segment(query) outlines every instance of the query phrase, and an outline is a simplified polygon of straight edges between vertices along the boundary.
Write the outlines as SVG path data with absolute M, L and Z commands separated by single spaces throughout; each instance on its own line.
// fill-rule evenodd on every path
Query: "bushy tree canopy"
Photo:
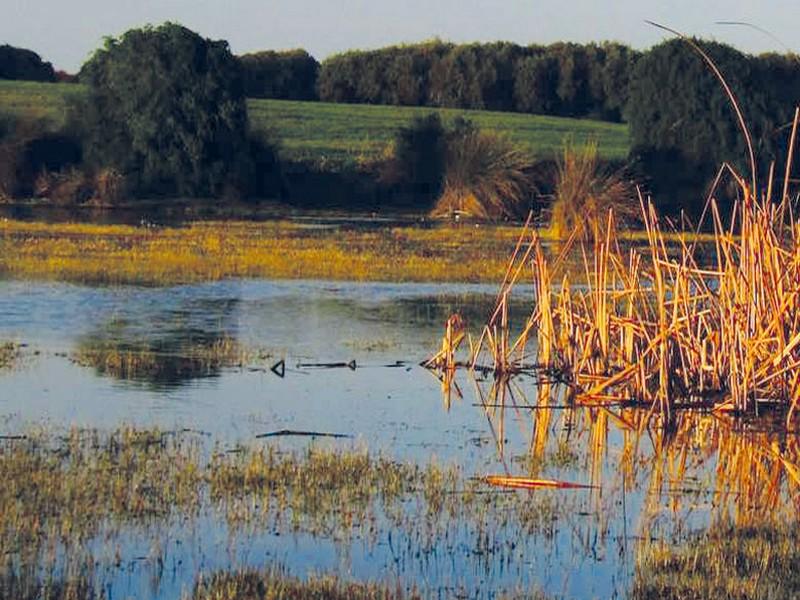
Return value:
M 43 81 L 52 82 L 56 79 L 53 67 L 49 62 L 44 62 L 38 54 L 30 50 L 15 47 L 8 45 L 0 45 L 0 79 Z
M 270 98 L 292 100 L 316 100 L 316 83 L 319 63 L 303 49 L 282 52 L 266 51 L 242 55 L 239 59 L 243 68 L 246 96 L 256 98 Z
M 696 163 L 718 164 L 723 161 L 734 161 L 744 156 L 744 144 L 733 110 L 722 86 L 700 56 L 683 40 L 673 40 L 655 47 L 643 56 L 632 72 L 628 111 L 633 146 L 663 150 L 678 149 L 690 160 Z M 754 110 L 752 95 L 745 95 L 755 79 L 753 65 L 749 57 L 725 45 L 705 42 L 703 46 L 724 74 L 732 88 L 740 94 L 743 108 L 748 115 Z
M 644 170 L 659 185 L 661 193 L 673 188 L 694 185 L 694 196 L 698 195 L 698 189 L 709 182 L 717 168 L 724 162 L 736 165 L 745 176 L 750 173 L 745 139 L 732 106 L 721 84 L 698 53 L 683 40 L 672 40 L 659 45 L 644 54 L 632 71 L 627 112 L 634 151 L 645 160 Z M 696 40 L 720 70 L 736 97 L 752 136 L 759 169 L 765 176 L 770 161 L 777 159 L 779 166 L 786 146 L 791 116 L 800 96 L 800 65 L 794 60 L 776 55 L 749 56 L 723 44 Z
M 94 164 L 113 167 L 125 174 L 139 192 L 174 193 L 191 196 L 219 195 L 230 186 L 238 187 L 247 177 L 247 118 L 243 83 L 239 63 L 230 52 L 227 42 L 208 40 L 177 24 L 167 23 L 160 26 L 130 30 L 118 38 L 109 38 L 82 69 L 81 80 L 89 85 L 85 127 L 88 159 Z
M 463 44 L 457 45 L 434 40 L 415 45 L 397 46 L 368 51 L 352 51 L 330 57 L 322 63 L 318 80 L 319 97 L 324 101 L 429 106 L 528 112 L 579 117 L 588 116 L 620 121 L 626 100 L 629 72 L 639 53 L 615 43 L 585 45 L 561 43 L 548 46 L 522 46 L 507 42 Z

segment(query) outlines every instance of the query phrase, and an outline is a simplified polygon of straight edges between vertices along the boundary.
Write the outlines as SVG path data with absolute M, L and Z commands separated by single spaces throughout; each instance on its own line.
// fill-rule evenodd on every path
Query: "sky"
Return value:
M 649 0 L 158 0 L 0 0 L 0 43 L 33 49 L 58 69 L 75 72 L 107 35 L 119 35 L 130 28 L 171 21 L 180 23 L 209 38 L 227 40 L 236 55 L 266 49 L 304 48 L 320 60 L 334 53 L 357 48 L 375 48 L 391 44 L 415 42 L 436 37 L 455 42 L 507 40 L 523 44 L 568 41 L 581 42 L 615 40 L 643 49 L 664 40 L 667 34 L 644 22 L 650 19 L 686 33 L 729 43 L 747 52 L 800 50 L 800 42 L 794 35 L 800 22 L 800 0 L 674 0 L 670 2 Z M 718 24 L 722 21 L 745 21 L 764 31 L 749 27 Z

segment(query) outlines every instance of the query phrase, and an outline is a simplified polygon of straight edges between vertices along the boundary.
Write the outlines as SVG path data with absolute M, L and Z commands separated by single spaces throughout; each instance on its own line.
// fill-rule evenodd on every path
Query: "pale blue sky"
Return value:
M 41 0 L 0 0 L 0 42 L 34 49 L 58 68 L 75 72 L 106 34 L 117 35 L 130 28 L 168 20 L 177 21 L 209 38 L 228 40 L 235 54 L 264 49 L 306 48 L 319 59 L 350 48 L 372 48 L 402 42 L 413 42 L 437 36 L 455 42 L 505 40 L 526 44 L 566 40 L 579 42 L 617 40 L 643 49 L 665 38 L 663 33 L 644 23 L 645 19 L 663 22 L 686 33 L 718 39 L 750 52 L 783 49 L 778 42 L 763 33 L 747 28 L 718 25 L 717 21 L 747 21 L 765 29 L 794 50 L 800 50 L 800 40 L 795 41 L 800 19 L 800 0 L 679 0 L 673 1 L 637 0 L 499 0 L 494 2 L 471 0 Z

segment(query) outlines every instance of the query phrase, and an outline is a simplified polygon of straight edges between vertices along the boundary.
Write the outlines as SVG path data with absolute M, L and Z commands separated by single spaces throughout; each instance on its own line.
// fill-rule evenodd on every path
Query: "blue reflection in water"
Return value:
M 222 282 L 164 288 L 78 286 L 59 283 L 0 281 L 0 337 L 28 344 L 21 367 L 0 376 L 2 430 L 13 432 L 43 422 L 61 426 L 112 428 L 124 424 L 201 430 L 227 445 L 254 441 L 256 434 L 283 429 L 342 433 L 354 436 L 352 441 L 323 442 L 341 446 L 365 446 L 396 458 L 426 463 L 433 457 L 442 462 L 457 461 L 468 475 L 503 471 L 504 465 L 496 449 L 500 440 L 509 451 L 505 465 L 527 456 L 532 432 L 530 412 L 508 410 L 502 430 L 472 403 L 477 400 L 463 382 L 464 397 L 446 411 L 441 400 L 439 382 L 416 364 L 437 348 L 445 318 L 459 309 L 476 331 L 491 309 L 496 289 L 492 286 L 357 284 L 333 282 L 276 282 L 255 280 Z M 609 597 L 627 587 L 632 555 L 622 532 L 634 525 L 623 521 L 619 495 L 572 490 L 559 497 L 573 509 L 570 519 L 556 522 L 549 534 L 525 536 L 502 526 L 490 533 L 473 531 L 467 523 L 454 523 L 429 547 L 381 519 L 375 539 L 339 542 L 310 535 L 262 531 L 233 535 L 216 515 L 205 515 L 192 524 L 178 523 L 159 532 L 168 567 L 158 566 L 157 585 L 153 585 L 153 561 L 133 559 L 148 552 L 152 532 L 128 531 L 122 542 L 127 568 L 110 568 L 101 574 L 111 595 L 170 598 L 190 590 L 197 571 L 279 562 L 297 574 L 332 570 L 353 578 L 396 579 L 422 587 L 433 597 L 490 597 L 502 591 L 536 586 L 557 595 Z M 146 373 L 120 377 L 72 361 L 78 351 L 100 347 L 150 351 L 175 366 L 154 376 Z M 238 366 L 198 367 L 185 356 L 216 341 L 232 339 L 265 355 Z M 297 368 L 298 363 L 344 362 L 356 360 L 357 370 Z M 585 480 L 583 464 L 549 472 L 567 479 Z M 625 500 L 628 514 L 639 514 L 643 500 L 642 493 L 629 493 Z M 287 375 L 279 379 L 267 367 L 280 358 L 286 361 Z M 308 439 L 264 441 L 300 449 Z M 609 448 L 621 444 L 618 432 L 609 433 Z

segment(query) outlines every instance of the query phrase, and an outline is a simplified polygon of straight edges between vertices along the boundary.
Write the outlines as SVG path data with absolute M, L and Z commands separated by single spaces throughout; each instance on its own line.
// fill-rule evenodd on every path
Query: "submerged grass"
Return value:
M 688 541 L 676 547 L 664 542 L 648 543 L 637 552 L 636 572 L 630 596 L 634 599 L 655 598 L 693 600 L 711 598 L 742 599 L 792 598 L 800 596 L 800 576 L 796 567 L 800 558 L 800 547 L 797 542 L 800 531 L 796 523 L 781 525 L 766 525 L 741 528 L 728 525 L 718 525 L 702 535 L 692 536 Z
M 29 572 L 22 577 L 15 573 L 7 573 L 0 575 L 0 598 L 12 600 L 102 600 L 107 597 L 102 591 L 95 588 L 86 576 L 82 576 L 63 578 L 48 576 L 41 580 Z
M 400 583 L 394 584 L 350 581 L 331 575 L 312 575 L 303 580 L 289 575 L 276 568 L 266 570 L 244 570 L 236 572 L 217 572 L 199 579 L 195 587 L 191 600 L 420 600 L 425 597 L 415 588 L 404 587 Z M 546 600 L 547 596 L 539 591 L 529 591 L 497 596 L 501 600 L 505 599 L 524 600 Z M 465 590 L 464 597 L 469 594 Z
M 538 534 L 552 537 L 557 519 L 569 509 L 552 494 L 492 494 L 481 481 L 466 477 L 457 466 L 441 466 L 433 462 L 425 466 L 398 462 L 357 449 L 335 450 L 312 446 L 304 451 L 281 452 L 274 445 L 227 448 L 210 444 L 199 432 L 121 429 L 107 433 L 74 429 L 63 435 L 37 430 L 21 436 L 6 436 L 0 444 L 0 539 L 0 576 L 10 585 L 33 577 L 26 588 L 35 588 L 42 572 L 79 578 L 91 575 L 90 568 L 116 565 L 120 559 L 118 553 L 97 555 L 92 541 L 116 544 L 135 531 L 155 532 L 202 517 L 226 523 L 232 536 L 265 533 L 301 533 L 345 543 L 357 537 L 374 543 L 389 526 L 405 544 L 395 549 L 411 556 L 433 552 L 439 542 L 460 531 L 473 538 L 475 556 L 486 561 L 513 552 L 526 536 Z M 514 543 L 499 547 L 497 540 L 506 536 Z
M 9 368 L 13 366 L 19 356 L 19 349 L 18 345 L 12 342 L 0 342 L 0 370 Z
M 422 596 L 414 590 L 406 591 L 402 587 L 360 582 L 348 582 L 331 575 L 311 576 L 304 580 L 290 576 L 275 569 L 266 571 L 250 570 L 235 572 L 216 572 L 205 578 L 200 578 L 195 587 L 191 600 L 421 600 Z
M 73 355 L 72 360 L 82 366 L 93 367 L 100 375 L 106 375 L 125 380 L 141 380 L 156 381 L 200 377 L 217 373 L 224 368 L 241 367 L 268 356 L 264 352 L 242 346 L 237 340 L 228 336 L 223 337 L 207 342 L 195 341 L 182 348 L 160 348 L 152 344 L 141 342 L 130 344 L 122 344 L 117 341 L 98 342 L 91 340 L 84 342 Z
M 200 480 L 198 447 L 189 436 L 177 436 L 155 430 L 145 431 L 124 429 L 105 435 L 92 431 L 74 430 L 59 438 L 34 432 L 24 438 L 8 441 L 0 449 L 0 477 L 4 483 L 0 490 L 0 554 L 28 556 L 37 553 L 49 542 L 58 541 L 66 545 L 82 542 L 94 536 L 105 521 L 110 520 L 121 524 L 167 517 L 175 506 L 192 513 L 199 505 L 198 487 Z

